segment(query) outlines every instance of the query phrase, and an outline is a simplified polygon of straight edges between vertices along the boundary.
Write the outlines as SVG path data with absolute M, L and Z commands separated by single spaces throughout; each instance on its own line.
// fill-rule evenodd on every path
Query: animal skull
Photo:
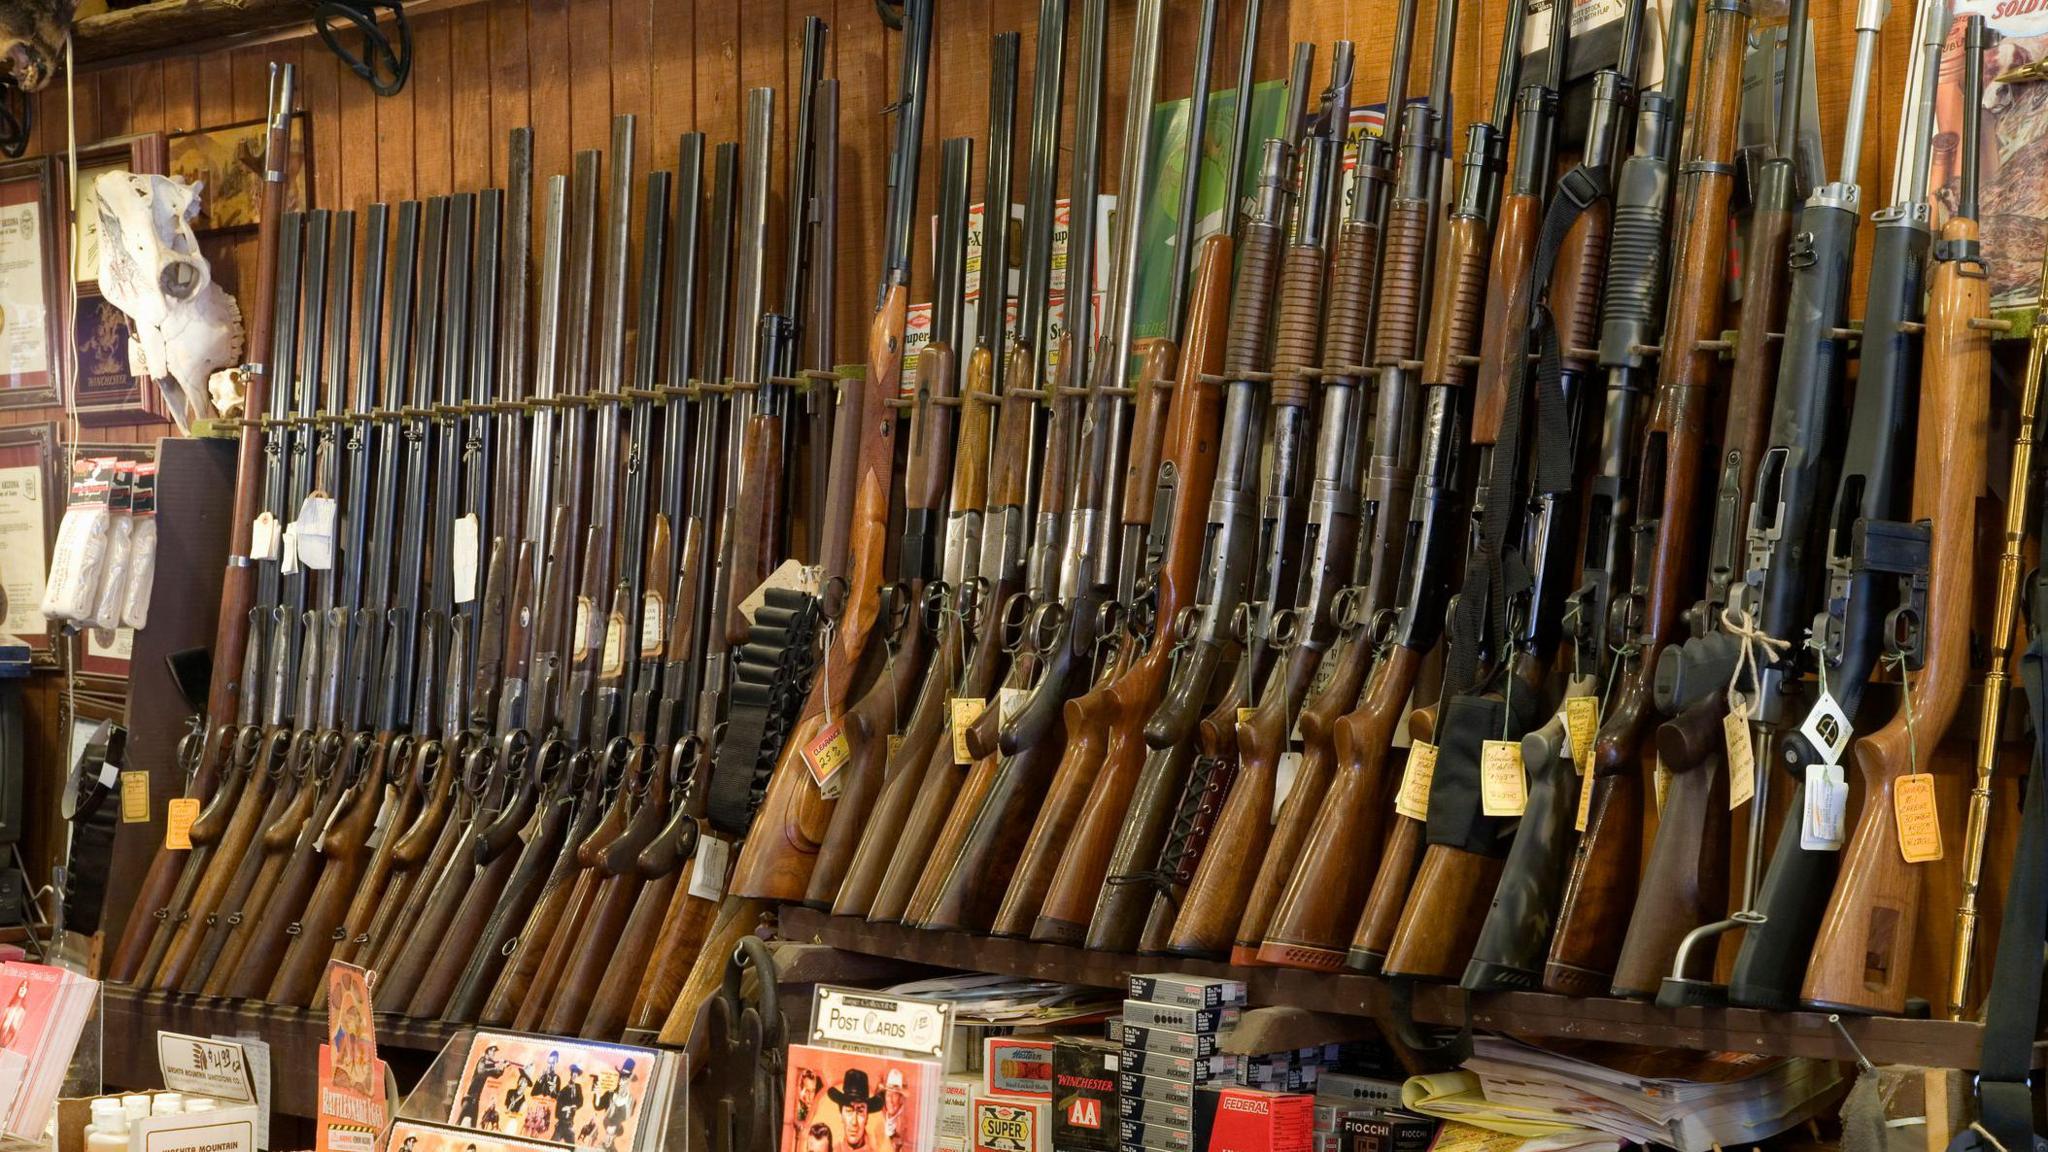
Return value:
M 129 316 L 135 329 L 137 370 L 155 380 L 175 379 L 177 390 L 166 389 L 166 398 L 180 427 L 188 426 L 188 414 L 206 412 L 209 401 L 208 376 L 240 358 L 243 342 L 242 319 L 234 298 L 212 281 L 209 263 L 201 253 L 189 222 L 198 210 L 199 188 L 179 178 L 123 172 L 102 173 L 93 186 L 101 223 L 99 281 L 102 294 Z

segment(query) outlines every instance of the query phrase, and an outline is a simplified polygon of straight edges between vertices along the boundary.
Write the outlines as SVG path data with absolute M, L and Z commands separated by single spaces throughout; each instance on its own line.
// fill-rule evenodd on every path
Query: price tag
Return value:
M 1576 831 L 1583 833 L 1586 829 L 1589 818 L 1592 792 L 1595 778 L 1589 773 L 1581 776 L 1579 780 L 1580 787 L 1578 804 L 1574 826 Z
M 887 756 L 890 761 L 895 760 L 905 739 L 904 735 L 892 733 L 887 738 Z
M 1028 699 L 1029 690 L 1021 687 L 1004 687 L 999 689 L 998 698 L 999 720 L 1004 727 L 1014 722 Z
M 1822 692 L 1800 729 L 1828 765 L 1838 765 L 1854 733 L 1848 717 L 1831 693 Z
M 294 523 L 299 561 L 310 569 L 324 571 L 332 569 L 334 553 L 334 530 L 337 517 L 336 501 L 325 494 L 313 493 L 305 498 Z
M 1488 740 L 1483 742 L 1480 762 L 1482 811 L 1485 816 L 1519 817 L 1526 808 L 1527 788 L 1519 741 Z
M 666 608 L 664 599 L 660 593 L 650 591 L 644 594 L 640 630 L 640 650 L 643 659 L 663 657 L 665 651 Z
M 1800 843 L 1802 848 L 1811 851 L 1837 851 L 1843 846 L 1846 805 L 1848 789 L 1843 771 L 1838 764 L 1815 764 L 1808 766 L 1804 794 Z
M 1302 753 L 1295 751 L 1287 751 L 1279 757 L 1276 768 L 1276 779 L 1270 821 L 1277 823 L 1278 816 L 1297 779 L 1303 759 Z
M 966 736 L 968 730 L 986 708 L 986 698 L 955 697 L 951 702 L 951 734 L 954 764 L 962 766 L 971 765 L 973 758 L 967 747 Z
M 1590 765 L 1593 743 L 1599 727 L 1599 697 L 1592 695 L 1571 696 L 1564 701 L 1564 714 L 1568 737 L 1567 751 L 1578 772 L 1585 773 Z
M 1257 709 L 1253 707 L 1238 707 L 1235 714 L 1235 723 L 1239 726 L 1249 727 L 1254 723 L 1257 715 Z
M 576 658 L 580 658 L 592 645 L 595 639 L 593 624 L 593 606 L 589 597 L 578 597 L 575 610 L 572 640 L 573 644 L 572 652 Z
M 1724 738 L 1726 746 L 1726 762 L 1729 775 L 1729 806 L 1731 811 L 1743 805 L 1753 798 L 1755 790 L 1755 764 L 1749 723 L 1745 715 L 1731 712 L 1723 717 Z
M 279 558 L 281 545 L 279 522 L 272 513 L 265 511 L 257 516 L 252 523 L 251 532 L 250 557 L 254 559 L 275 560 Z
M 1934 777 L 1926 772 L 1902 776 L 1894 785 L 1894 814 L 1902 855 L 1907 863 L 1916 864 L 1942 860 L 1943 852 Z
M 1655 800 L 1656 808 L 1661 817 L 1664 808 L 1671 778 L 1669 770 L 1663 765 L 1660 754 L 1656 762 L 1653 774 Z
M 122 823 L 147 823 L 150 814 L 149 774 L 145 771 L 122 771 L 120 775 L 120 818 Z
M 282 553 L 280 563 L 280 573 L 286 575 L 297 573 L 300 569 L 298 546 L 298 529 L 296 524 L 285 525 L 282 534 Z
M 451 555 L 453 576 L 453 601 L 461 605 L 472 602 L 477 598 L 477 579 L 480 531 L 478 518 L 473 512 L 456 519 L 453 526 Z
M 726 841 L 706 831 L 700 831 L 697 843 L 688 891 L 692 897 L 716 903 L 722 900 L 726 878 L 729 847 Z
M 615 612 L 607 616 L 601 659 L 601 676 L 613 677 L 622 675 L 625 661 L 624 642 L 626 623 L 623 614 Z
M 803 756 L 824 799 L 837 798 L 844 782 L 838 778 L 838 773 L 850 757 L 850 746 L 839 720 L 824 725 L 803 748 Z
M 1397 813 L 1419 821 L 1426 820 L 1430 789 L 1437 757 L 1437 749 L 1434 744 L 1417 740 L 1410 749 L 1395 804 Z
M 167 823 L 165 835 L 165 847 L 172 850 L 189 850 L 192 846 L 190 838 L 190 829 L 200 812 L 200 802 L 195 798 L 174 798 L 167 805 Z

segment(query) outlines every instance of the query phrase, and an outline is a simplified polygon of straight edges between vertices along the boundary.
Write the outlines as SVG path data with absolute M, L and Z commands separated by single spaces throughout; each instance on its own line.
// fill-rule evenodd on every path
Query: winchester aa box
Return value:
M 1347 1117 L 1339 1124 L 1339 1133 L 1343 1141 L 1343 1152 L 1427 1152 L 1435 1140 L 1440 1123 L 1437 1119 L 1397 1109 L 1377 1109 L 1370 1115 Z
M 1053 1144 L 1055 1152 L 1115 1152 L 1116 1121 L 1119 1098 L 1117 1080 L 1122 1057 L 1115 1043 L 1102 1038 L 1061 1036 L 1053 1042 Z
M 1153 1076 L 1165 1076 L 1201 1084 L 1220 1083 L 1233 1080 L 1240 1066 L 1238 1057 L 1228 1055 L 1185 1056 L 1125 1047 L 1122 1070 Z
M 1241 1015 L 1241 1009 L 1236 1006 L 1213 1008 L 1195 1008 L 1130 1000 L 1126 1000 L 1124 1006 L 1126 1029 L 1130 1026 L 1194 1033 L 1214 1033 L 1235 1026 Z
M 1121 1030 L 1121 1042 L 1126 1050 L 1156 1052 L 1179 1056 L 1205 1057 L 1220 1053 L 1220 1037 L 1215 1033 L 1190 1032 L 1142 1026 L 1125 1022 Z
M 1214 1009 L 1229 1006 L 1242 1007 L 1246 1002 L 1246 988 L 1242 982 L 1223 978 L 1188 976 L 1168 973 L 1128 976 L 1128 1000 L 1185 1007 Z

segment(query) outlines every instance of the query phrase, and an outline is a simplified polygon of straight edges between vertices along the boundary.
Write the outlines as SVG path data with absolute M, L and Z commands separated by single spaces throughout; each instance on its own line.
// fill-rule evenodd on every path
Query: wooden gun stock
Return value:
M 1801 999 L 1824 1009 L 1897 1014 L 1904 1008 L 1915 945 L 1924 866 L 1903 860 L 1895 811 L 1899 778 L 1931 764 L 1934 750 L 1954 718 L 1968 674 L 1977 498 L 1984 487 L 1990 363 L 1989 303 L 1985 271 L 1977 256 L 1977 221 L 1957 215 L 1943 229 L 1942 246 L 1954 255 L 1937 263 L 1931 283 L 1924 349 L 1912 512 L 1916 521 L 1931 521 L 1923 667 L 1908 680 L 1909 698 L 1888 725 L 1858 740 L 1853 753 L 1866 796 L 1802 986 Z
M 1636 998 L 1655 997 L 1664 977 L 1671 973 L 1680 942 L 1694 927 L 1720 919 L 1727 908 L 1728 868 L 1728 778 L 1723 750 L 1723 719 L 1728 713 L 1725 692 L 1714 692 L 1656 730 L 1658 757 L 1669 777 L 1655 839 L 1639 888 L 1640 893 L 1616 964 L 1611 995 Z M 1711 974 L 1715 950 L 1697 949 L 1689 957 L 1685 977 L 1702 980 Z
M 137 893 L 115 957 L 124 967 L 109 971 L 108 980 L 146 987 L 185 919 L 194 893 L 209 869 L 215 848 L 243 810 L 240 801 L 248 776 L 245 764 L 237 764 L 233 753 L 240 726 L 231 724 L 209 732 L 199 755 L 203 766 L 208 758 L 219 761 L 206 770 L 220 781 L 188 833 L 192 848 L 186 851 L 160 850 Z
M 246 879 L 238 877 L 233 894 L 240 897 L 231 904 L 226 901 L 187 973 L 181 990 L 212 996 L 224 995 L 253 922 L 260 920 L 298 837 L 313 815 L 322 787 L 311 776 L 309 764 L 301 763 L 287 770 L 296 785 L 287 791 L 276 820 L 267 825 L 257 840 L 257 852 L 245 857 Z M 300 755 L 291 730 L 279 728 L 271 749 L 292 749 L 266 755 L 265 763 L 273 762 L 271 754 L 297 762 Z
M 638 858 L 665 826 L 668 814 L 667 773 L 645 744 L 632 753 L 641 763 L 628 769 L 627 783 L 637 782 L 639 801 L 616 836 L 593 852 L 593 865 L 585 870 L 595 887 L 586 917 L 566 934 L 568 953 L 541 1020 L 541 1030 L 550 1034 L 580 1034 L 591 1005 L 620 951 L 622 935 L 644 879 L 637 869 Z
M 653 954 L 655 958 L 637 989 L 628 1026 L 638 1031 L 660 1028 L 677 1002 L 701 954 L 709 948 L 707 942 L 722 908 L 719 901 L 694 894 L 688 881 L 680 876 L 663 917 Z M 703 867 L 705 834 L 700 833 L 692 867 Z M 722 846 L 717 855 L 723 858 Z
M 1545 990 L 1568 995 L 1606 995 L 1612 984 L 1611 976 L 1627 926 L 1641 865 L 1645 793 L 1638 753 L 1656 723 L 1646 678 L 1624 680 L 1621 693 L 1595 741 L 1586 787 L 1592 789 L 1586 826 L 1576 847 L 1544 970 Z
M 571 953 L 585 934 L 603 876 L 599 867 L 604 856 L 625 832 L 630 820 L 623 789 L 611 799 L 592 831 L 573 849 L 573 879 L 569 898 L 548 934 L 547 946 L 520 1003 L 513 1025 L 523 1031 L 543 1031 L 543 1019 L 565 976 Z M 595 803 L 598 797 L 592 796 L 585 803 Z
M 1389 812 L 1386 766 L 1395 732 L 1422 662 L 1424 653 L 1396 644 L 1374 668 L 1358 710 L 1337 720 L 1333 732 L 1336 771 L 1326 804 L 1309 833 L 1295 871 L 1277 907 L 1257 957 L 1265 963 L 1335 972 L 1346 961 L 1346 933 L 1357 925 L 1368 894 L 1367 872 L 1373 859 L 1381 859 L 1380 871 L 1403 895 L 1420 851 L 1421 823 Z M 1384 852 L 1372 852 L 1385 840 Z M 1391 938 L 1391 916 L 1386 937 Z
M 701 1009 L 723 982 L 727 963 L 740 939 L 753 933 L 770 906 L 766 902 L 729 896 L 717 907 L 717 914 L 700 950 L 694 956 L 686 978 L 676 996 L 666 1009 L 658 1036 L 661 1045 L 689 1049 L 697 1039 L 696 1028 Z
M 1091 689 L 1065 703 L 1063 721 L 1066 736 L 1064 748 L 1022 849 L 1020 858 L 988 930 L 992 936 L 1017 937 L 1029 934 L 1067 849 L 1084 803 L 1096 794 L 1105 771 L 1116 690 L 1131 667 L 1130 645 L 1126 645 L 1103 677 Z
M 551 854 L 544 873 L 535 868 L 531 874 L 544 876 L 517 933 L 506 941 L 511 948 L 476 1019 L 479 1023 L 500 1027 L 512 1024 L 529 990 L 568 904 L 576 870 L 575 850 L 588 836 L 598 817 L 593 805 L 580 801 L 557 801 L 572 810 L 565 837 Z M 508 889 L 502 905 L 518 894 Z M 491 941 L 487 937 L 481 944 L 487 947 Z
M 323 868 L 317 847 L 321 836 L 351 791 L 340 782 L 338 765 L 327 763 L 314 768 L 314 785 L 319 795 L 298 837 L 282 855 L 270 894 L 259 910 L 249 914 L 254 920 L 240 932 L 239 955 L 216 965 L 215 974 L 232 973 L 217 993 L 244 1000 L 263 997 L 282 962 L 286 939 L 310 900 Z M 324 758 L 330 753 L 318 747 L 319 735 L 308 733 L 307 738 L 316 742 L 313 756 Z M 346 749 L 335 749 L 332 755 L 348 755 Z
M 233 813 L 202 872 L 199 882 L 176 920 L 166 920 L 159 931 L 163 938 L 161 954 L 138 970 L 136 986 L 167 990 L 179 987 L 212 921 L 260 830 L 276 817 L 277 777 L 255 761 L 252 752 L 250 762 L 235 771 L 247 780 Z M 150 953 L 159 953 L 158 942 L 152 941 Z
M 736 648 L 746 643 L 750 625 L 740 606 L 741 601 L 767 578 L 775 565 L 770 551 L 776 538 L 781 510 L 783 469 L 780 417 L 757 415 L 748 420 L 742 448 L 746 480 L 741 486 L 734 512 L 731 548 L 730 604 L 724 606 L 726 644 Z
M 388 764 L 410 758 L 410 741 L 392 734 L 383 735 L 372 749 L 359 779 L 344 793 L 331 820 L 321 831 L 314 845 L 321 861 L 314 887 L 295 923 L 287 929 L 291 936 L 265 998 L 273 1003 L 309 1006 L 319 987 L 340 926 L 355 893 L 363 884 L 368 863 L 368 841 L 386 801 Z

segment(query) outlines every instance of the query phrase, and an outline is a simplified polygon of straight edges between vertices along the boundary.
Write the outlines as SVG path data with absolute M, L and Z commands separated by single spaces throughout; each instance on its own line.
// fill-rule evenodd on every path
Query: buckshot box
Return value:
M 1235 1026 L 1241 1015 L 1240 1007 L 1195 1008 L 1133 1000 L 1125 1000 L 1124 1015 L 1127 1031 L 1130 1026 L 1190 1033 L 1214 1033 Z
M 976 1090 L 969 1113 L 972 1152 L 1050 1152 L 1051 1128 L 1051 1100 L 992 1095 Z
M 1164 1076 L 1188 1081 L 1200 1085 L 1232 1081 L 1240 1067 L 1238 1058 L 1230 1055 L 1186 1056 L 1127 1048 L 1123 1052 L 1123 1070 L 1153 1076 Z
M 1204 1057 L 1220 1053 L 1220 1037 L 1215 1033 L 1177 1031 L 1125 1023 L 1121 1029 L 1121 1042 L 1127 1051 L 1157 1052 L 1177 1056 Z
M 1189 1128 L 1194 1126 L 1196 1118 L 1196 1106 L 1140 1097 L 1118 1097 L 1118 1112 L 1121 1119 L 1147 1124 Z
M 1128 1000 L 1183 1007 L 1212 1009 L 1230 1006 L 1242 1007 L 1246 1001 L 1246 990 L 1243 982 L 1222 978 L 1188 976 L 1168 973 L 1128 976 Z
M 1054 1152 L 1115 1152 L 1119 1094 L 1117 1080 L 1122 1059 L 1115 1043 L 1102 1038 L 1061 1036 L 1053 1044 L 1052 1137 Z
M 1119 1073 L 1118 1088 L 1121 1096 L 1127 1098 L 1159 1100 L 1193 1107 L 1197 1089 L 1193 1082 L 1160 1076 L 1151 1076 L 1126 1071 Z
M 1198 1131 L 1202 1131 L 1206 1122 L 1207 1140 L 1204 1152 L 1311 1152 L 1314 1116 L 1314 1097 L 1302 1094 L 1280 1093 L 1239 1087 L 1202 1090 L 1198 1098 Z
M 1152 1149 L 1156 1152 L 1203 1152 L 1203 1145 L 1193 1129 L 1166 1125 L 1150 1124 L 1122 1119 L 1119 1123 L 1119 1143 L 1121 1147 L 1137 1146 Z
M 1345 1117 L 1339 1124 L 1343 1152 L 1427 1152 L 1435 1140 L 1440 1122 L 1433 1118 L 1397 1109 L 1375 1109 L 1370 1115 Z

